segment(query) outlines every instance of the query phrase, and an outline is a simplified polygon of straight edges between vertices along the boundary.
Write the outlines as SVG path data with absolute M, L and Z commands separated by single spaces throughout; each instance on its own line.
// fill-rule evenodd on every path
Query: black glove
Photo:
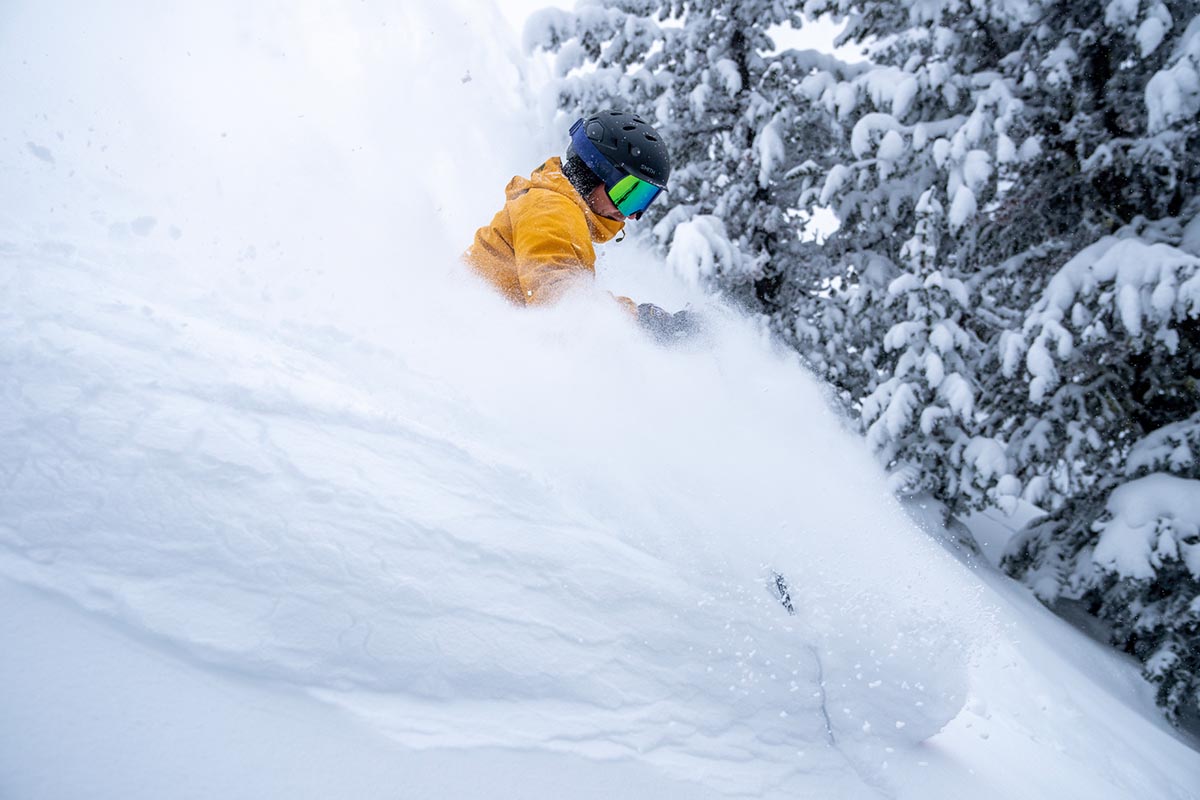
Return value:
M 648 332 L 658 341 L 663 343 L 687 339 L 696 333 L 699 328 L 697 317 L 686 309 L 673 314 L 653 304 L 645 303 L 637 307 L 637 319 L 640 326 Z

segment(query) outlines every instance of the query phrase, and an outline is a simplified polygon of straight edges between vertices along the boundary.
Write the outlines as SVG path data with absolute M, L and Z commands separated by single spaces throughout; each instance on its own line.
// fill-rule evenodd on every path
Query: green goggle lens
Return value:
M 610 198 L 619 211 L 626 216 L 631 216 L 645 210 L 660 192 L 660 188 L 631 175 L 627 175 L 608 191 Z

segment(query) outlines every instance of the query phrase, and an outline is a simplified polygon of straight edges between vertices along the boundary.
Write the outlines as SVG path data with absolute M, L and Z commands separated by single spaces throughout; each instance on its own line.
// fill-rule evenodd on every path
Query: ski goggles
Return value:
M 618 169 L 605 157 L 587 136 L 584 130 L 584 119 L 580 118 L 570 129 L 571 141 L 574 151 L 588 167 L 604 184 L 609 197 L 618 210 L 627 217 L 631 217 L 644 211 L 662 193 L 663 188 Z

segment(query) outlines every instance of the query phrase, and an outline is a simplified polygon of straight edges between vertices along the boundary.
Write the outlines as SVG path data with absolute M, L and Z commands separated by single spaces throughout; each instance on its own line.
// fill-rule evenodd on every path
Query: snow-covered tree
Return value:
M 980 344 L 963 326 L 965 311 L 969 306 L 968 290 L 961 279 L 944 274 L 937 259 L 938 241 L 944 229 L 944 210 L 929 188 L 915 207 L 916 229 L 901 249 L 900 274 L 889 283 L 883 303 L 896 319 L 884 336 L 877 363 L 881 369 L 880 383 L 862 401 L 862 419 L 868 442 L 893 471 L 897 488 L 907 492 L 932 491 L 951 501 L 975 490 L 971 474 L 980 471 L 989 478 L 992 470 L 1005 471 L 1004 448 L 974 435 L 976 392 L 971 374 L 973 357 Z M 947 461 L 963 468 L 959 471 L 946 470 Z
M 1200 263 L 1194 256 L 1200 154 L 1200 19 L 1196 2 L 931 2 L 903 8 L 896 4 L 814 0 L 809 10 L 832 9 L 850 18 L 850 36 L 876 35 L 876 68 L 838 86 L 828 82 L 821 97 L 849 130 L 852 159 L 828 175 L 824 198 L 840 210 L 845 250 L 870 248 L 898 270 L 898 277 L 865 308 L 895 314 L 877 352 L 903 351 L 896 359 L 880 358 L 879 388 L 862 403 L 871 434 L 897 420 L 873 441 L 888 459 L 950 501 L 982 497 L 1004 506 L 1019 494 L 1056 512 L 1018 538 L 1008 564 L 1049 602 L 1058 597 L 1087 598 L 1090 609 L 1112 625 L 1112 641 L 1144 658 L 1170 715 L 1197 706 L 1197 577 L 1196 532 L 1186 504 L 1158 501 L 1154 517 L 1129 524 L 1128 511 L 1166 482 L 1182 497 L 1200 487 L 1190 421 L 1199 410 Z M 893 297 L 927 290 L 912 259 L 915 253 L 968 288 L 968 303 L 937 309 L 975 339 L 963 353 L 963 372 L 978 396 L 967 448 L 911 435 L 912 421 L 941 411 L 913 364 L 921 363 L 931 308 L 918 293 L 896 304 Z M 924 161 L 922 126 L 944 125 Z M 941 99 L 929 92 L 933 72 L 948 91 Z M 939 226 L 933 199 L 950 204 Z M 1144 555 L 1140 560 L 1112 556 L 1126 548 Z
M 1067 496 L 1058 511 L 1019 536 L 1010 549 L 1007 565 L 1049 602 L 1061 597 L 1086 600 L 1092 612 L 1111 622 L 1113 641 L 1145 660 L 1148 676 L 1160 684 L 1159 700 L 1173 717 L 1200 703 L 1200 465 L 1200 258 L 1157 239 L 1165 225 L 1125 228 L 1083 250 L 1059 270 L 1021 328 L 1002 337 L 1002 373 L 1028 387 L 1028 412 L 1015 421 L 1013 441 L 1029 452 L 1019 454 L 1028 496 Z
M 1004 424 L 1027 499 L 1053 507 L 1063 498 L 1091 488 L 1100 479 L 1119 470 L 1140 436 L 1188 417 L 1200 404 L 1196 384 L 1200 302 L 1200 259 L 1163 241 L 1154 241 L 1163 226 L 1131 225 L 1086 247 L 1059 269 L 1018 329 L 1004 332 L 998 341 L 999 383 L 1021 388 L 1021 397 L 1007 397 L 1009 407 L 1022 403 L 1023 412 L 1009 417 Z
M 676 166 L 671 203 L 657 209 L 655 231 L 676 270 L 757 305 L 859 413 L 864 431 L 903 489 L 929 491 L 953 507 L 991 503 L 1008 508 L 1019 496 L 1046 507 L 1050 515 L 1020 536 L 1006 564 L 1048 601 L 1074 596 L 1111 624 L 1113 641 L 1143 657 L 1170 714 L 1195 701 L 1199 557 L 1187 506 L 1158 501 L 1153 521 L 1131 521 L 1130 510 L 1168 484 L 1181 491 L 1196 488 L 1200 300 L 1195 289 L 1200 240 L 1200 4 L 1195 0 L 827 0 L 796 1 L 581 0 L 574 13 L 546 11 L 528 28 L 529 44 L 556 52 L 558 100 L 571 113 L 617 103 L 650 115 L 670 139 Z M 843 39 L 868 46 L 871 62 L 851 67 L 818 53 L 775 52 L 768 30 L 825 13 L 846 22 Z M 799 224 L 819 206 L 833 207 L 841 227 L 819 250 L 797 235 Z
M 805 9 L 810 14 L 831 13 L 848 21 L 844 37 L 870 46 L 873 65 L 843 78 L 815 69 L 800 84 L 802 95 L 828 113 L 839 149 L 820 190 L 803 196 L 807 206 L 832 205 L 842 226 L 828 244 L 843 268 L 845 285 L 838 294 L 850 324 L 842 337 L 868 366 L 865 385 L 846 387 L 858 401 L 869 442 L 892 470 L 898 489 L 931 492 L 952 506 L 995 500 L 1014 489 L 1004 442 L 982 433 L 978 365 L 988 341 L 1018 312 L 979 303 L 980 228 L 1001 201 L 1020 159 L 1037 153 L 1036 141 L 1016 141 L 1014 129 L 1024 107 L 1012 80 L 1001 73 L 998 62 L 1006 46 L 1013 47 L 1031 18 L 1000 5 L 972 6 L 950 1 L 909 5 L 845 0 L 810 0 Z
M 807 13 L 832 13 L 847 20 L 846 37 L 872 45 L 873 67 L 839 79 L 815 69 L 800 85 L 809 99 L 828 110 L 840 151 L 820 190 L 804 200 L 833 205 L 843 226 L 828 247 L 845 270 L 846 286 L 835 295 L 849 329 L 841 339 L 868 364 L 866 392 L 855 388 L 868 438 L 905 487 L 929 490 L 950 504 L 990 502 L 1007 507 L 1019 494 L 1056 512 L 1020 538 L 1008 565 L 1046 597 L 1088 597 L 1092 611 L 1111 623 L 1113 641 L 1142 656 L 1170 714 L 1197 700 L 1195 672 L 1198 557 L 1185 509 L 1160 504 L 1154 555 L 1126 570 L 1096 542 L 1116 542 L 1121 514 L 1149 479 L 1170 478 L 1176 487 L 1196 489 L 1196 452 L 1180 429 L 1200 410 L 1195 257 L 1200 166 L 1200 21 L 1196 2 L 1056 2 L 936 0 L 911 5 L 865 0 L 810 0 Z M 1168 458 L 1152 468 L 1143 454 L 1164 437 L 1174 442 Z
M 630 107 L 653 121 L 669 142 L 673 166 L 669 203 L 651 207 L 655 237 L 667 248 L 669 264 L 688 279 L 714 286 L 751 303 L 758 297 L 775 297 L 786 274 L 790 287 L 818 285 L 819 277 L 798 278 L 801 246 L 798 196 L 819 181 L 823 171 L 813 157 L 827 147 L 830 133 L 819 111 L 795 100 L 799 79 L 816 67 L 842 76 L 855 71 L 822 53 L 777 49 L 767 31 L 774 25 L 801 25 L 800 2 L 785 0 L 580 0 L 573 12 L 547 8 L 531 18 L 526 30 L 526 47 L 555 53 L 557 105 L 572 115 L 603 107 Z M 791 294 L 792 312 L 805 313 L 799 305 L 812 291 Z
M 1186 505 L 1161 501 L 1162 485 L 1174 486 L 1177 497 L 1200 496 L 1200 473 L 1193 431 L 1200 406 L 1200 250 L 1197 246 L 1200 175 L 1200 4 L 1193 2 L 1114 2 L 1045 3 L 1027 42 L 1004 62 L 1025 105 L 1017 127 L 1036 139 L 1038 152 L 1021 162 L 996 217 L 1014 230 L 988 234 L 1008 259 L 993 261 L 981 286 L 1026 312 L 995 340 L 984 363 L 985 391 L 993 400 L 986 427 L 993 436 L 1007 442 L 1014 489 L 1054 512 L 1017 539 L 1006 564 L 1049 602 L 1061 597 L 1087 600 L 1088 609 L 1110 623 L 1113 642 L 1145 659 L 1147 675 L 1160 684 L 1159 700 L 1174 718 L 1200 708 L 1196 662 L 1200 646 L 1200 555 L 1191 555 L 1197 532 Z M 1156 514 L 1139 518 L 1138 505 Z

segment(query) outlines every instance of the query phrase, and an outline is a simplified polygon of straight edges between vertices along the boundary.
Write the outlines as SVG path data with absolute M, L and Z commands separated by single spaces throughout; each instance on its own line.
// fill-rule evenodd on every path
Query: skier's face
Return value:
M 623 214 L 612 201 L 605 186 L 600 184 L 590 192 L 587 199 L 589 205 L 599 216 L 618 221 L 624 221 L 628 219 L 640 219 L 641 212 L 628 216 Z

